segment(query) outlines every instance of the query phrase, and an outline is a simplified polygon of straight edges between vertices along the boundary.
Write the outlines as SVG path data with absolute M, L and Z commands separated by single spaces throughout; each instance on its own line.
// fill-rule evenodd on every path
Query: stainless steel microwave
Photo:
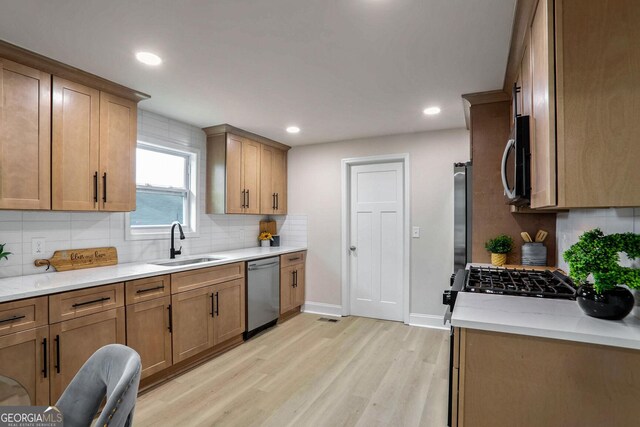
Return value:
M 529 116 L 516 116 L 514 125 L 511 134 L 504 151 L 501 164 L 501 174 L 504 191 L 505 196 L 509 204 L 519 206 L 526 206 L 530 205 L 531 186 L 530 163 L 531 154 L 530 151 L 530 143 Z

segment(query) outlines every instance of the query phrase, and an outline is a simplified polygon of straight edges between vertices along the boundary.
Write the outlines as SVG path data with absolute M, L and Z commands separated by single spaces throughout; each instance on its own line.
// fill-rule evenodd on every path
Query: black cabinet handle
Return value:
M 279 208 L 279 193 L 276 193 L 276 204 L 275 209 L 278 210 Z
M 272 209 L 276 210 L 276 193 L 273 193 L 272 196 Z
M 103 297 L 98 299 L 84 302 L 80 303 L 74 303 L 72 306 L 72 308 L 88 305 L 101 302 L 107 301 L 111 299 L 110 297 Z
M 211 317 L 214 317 L 215 315 L 214 298 L 214 293 L 213 293 L 210 295 L 211 299 Z
M 218 316 L 219 316 L 219 294 L 217 291 L 215 294 L 215 315 Z
M 149 292 L 160 289 L 164 289 L 164 285 L 159 285 L 161 286 L 153 287 L 154 288 L 140 289 L 135 292 L 138 294 Z
M 98 201 L 98 172 L 96 171 L 93 176 L 94 192 L 94 203 L 97 203 Z
M 246 198 L 247 196 L 246 208 L 249 208 L 250 207 L 250 203 L 249 190 L 246 190 Z
M 103 202 L 106 203 L 107 201 L 107 174 L 108 173 L 104 172 L 103 177 Z
M 54 340 L 56 344 L 56 363 L 54 367 L 56 368 L 56 372 L 60 374 L 60 336 L 58 335 L 57 334 Z
M 241 207 L 244 208 L 246 207 L 246 199 L 245 190 L 242 190 L 241 195 L 242 193 L 242 203 Z
M 1 320 L 0 321 L 0 325 L 1 323 L 12 322 L 21 319 L 25 318 L 26 316 L 27 315 L 18 316 L 14 316 L 16 315 L 12 316 L 12 317 Z
M 299 256 L 291 258 L 287 259 L 290 261 L 295 261 L 301 259 L 301 257 Z
M 46 379 L 48 375 L 48 371 L 47 366 L 48 366 L 47 359 L 47 338 L 44 338 L 42 343 L 43 349 L 43 367 L 42 371 L 44 379 L 45 377 Z
M 170 304 L 167 309 L 168 309 L 169 322 L 168 329 L 171 334 L 172 332 L 172 326 L 173 328 L 172 322 L 173 324 L 172 315 L 172 307 Z

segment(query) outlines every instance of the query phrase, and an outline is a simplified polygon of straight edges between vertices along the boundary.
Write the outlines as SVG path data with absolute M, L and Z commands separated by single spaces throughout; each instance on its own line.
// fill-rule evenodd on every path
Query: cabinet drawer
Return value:
M 52 295 L 49 298 L 49 305 L 50 323 L 54 323 L 116 308 L 124 306 L 124 284 L 121 283 L 109 285 Z
M 219 266 L 187 271 L 176 273 L 171 275 L 171 293 L 173 294 L 199 288 L 240 278 L 244 278 L 244 262 L 237 263 Z
M 156 298 L 169 296 L 171 292 L 170 285 L 170 275 L 163 275 L 161 276 L 157 276 L 125 282 L 125 290 L 126 304 L 129 305 L 139 302 L 151 300 Z
M 283 255 L 281 255 L 281 259 L 280 263 L 281 269 L 292 265 L 301 264 L 305 263 L 306 257 L 306 251 L 297 252 Z
M 0 304 L 0 336 L 16 332 L 34 328 L 48 324 L 48 315 L 47 296 L 28 299 L 4 303 Z

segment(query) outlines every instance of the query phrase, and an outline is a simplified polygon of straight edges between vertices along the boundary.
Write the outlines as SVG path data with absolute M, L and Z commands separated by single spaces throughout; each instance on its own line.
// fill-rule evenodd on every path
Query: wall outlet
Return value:
M 415 226 L 413 227 L 412 228 L 412 238 L 420 238 L 420 227 Z
M 32 238 L 32 255 L 37 256 L 41 256 L 44 254 L 45 250 L 46 239 L 44 238 Z

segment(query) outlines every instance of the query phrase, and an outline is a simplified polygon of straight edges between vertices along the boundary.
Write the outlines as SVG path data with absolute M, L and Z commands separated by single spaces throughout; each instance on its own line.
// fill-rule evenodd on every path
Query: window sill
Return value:
M 162 230 L 157 229 L 145 230 L 146 231 L 127 228 L 125 235 L 125 240 L 129 241 L 144 240 L 156 240 L 169 239 L 171 235 L 170 230 Z M 196 231 L 190 230 L 189 231 L 185 230 L 184 234 L 187 239 L 200 237 L 200 233 Z M 177 240 L 179 236 L 179 233 L 176 229 L 175 234 Z

